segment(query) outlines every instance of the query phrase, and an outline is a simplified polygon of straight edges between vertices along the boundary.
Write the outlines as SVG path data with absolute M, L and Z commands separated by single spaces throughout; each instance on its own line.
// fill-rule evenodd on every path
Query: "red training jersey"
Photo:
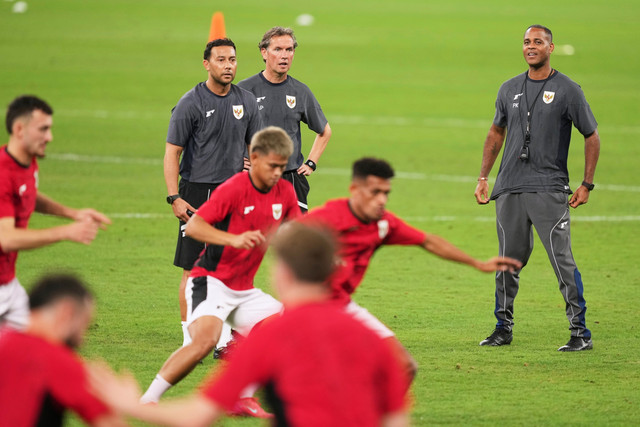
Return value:
M 405 405 L 406 379 L 401 369 L 386 343 L 332 301 L 309 304 L 286 310 L 282 316 L 252 332 L 237 350 L 226 367 L 206 382 L 202 390 L 203 396 L 230 410 L 246 385 L 258 383 L 266 386 L 267 396 L 276 418 L 276 425 L 313 427 L 318 426 L 379 426 L 383 415 L 402 410 Z
M 108 408 L 88 391 L 88 386 L 85 370 L 81 361 L 70 349 L 62 345 L 51 343 L 40 337 L 13 330 L 5 327 L 0 333 L 0 426 L 26 426 L 45 425 L 49 426 L 62 425 L 63 411 L 67 408 L 73 410 L 90 425 L 100 417 L 109 413 Z
M 350 301 L 350 296 L 360 284 L 372 257 L 375 251 L 382 245 L 421 245 L 426 239 L 425 233 L 410 226 L 390 212 L 386 211 L 380 220 L 367 223 L 363 222 L 354 215 L 350 208 L 348 198 L 328 201 L 325 205 L 311 210 L 303 221 L 315 221 L 328 227 L 336 233 L 339 246 L 338 254 L 341 259 L 341 264 L 331 278 L 331 283 L 335 299 L 346 303 Z
M 247 231 L 260 230 L 266 237 L 274 232 L 284 219 L 291 219 L 300 215 L 294 188 L 291 183 L 281 179 L 267 192 L 260 191 L 253 185 L 249 173 L 242 172 L 235 175 L 215 189 L 208 200 L 198 210 L 196 214 L 210 224 L 221 230 L 234 234 L 240 234 Z M 194 265 L 190 277 L 213 276 L 233 290 L 247 290 L 253 288 L 253 280 L 268 246 L 267 242 L 250 250 L 234 248 L 230 246 L 207 245 Z
M 13 217 L 15 221 L 15 228 L 27 228 L 29 218 L 35 209 L 36 203 L 38 180 L 38 165 L 35 157 L 28 166 L 22 165 L 8 153 L 6 145 L 0 149 L 0 218 Z M 7 284 L 15 278 L 15 268 L 18 252 L 5 252 L 0 246 L 0 285 Z

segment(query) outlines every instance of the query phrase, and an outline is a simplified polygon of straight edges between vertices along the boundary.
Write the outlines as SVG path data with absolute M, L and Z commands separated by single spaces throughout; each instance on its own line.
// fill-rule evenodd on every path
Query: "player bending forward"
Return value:
M 365 309 L 351 300 L 351 295 L 361 282 L 374 252 L 382 245 L 417 245 L 442 258 L 466 264 L 484 272 L 511 270 L 520 268 L 521 262 L 510 258 L 496 257 L 484 262 L 473 258 L 440 237 L 413 228 L 385 209 L 391 189 L 391 178 L 395 175 L 392 167 L 384 160 L 373 158 L 362 158 L 353 164 L 352 181 L 349 188 L 351 197 L 329 201 L 323 206 L 314 209 L 302 220 L 322 223 L 335 231 L 340 245 L 339 256 L 341 260 L 341 266 L 332 277 L 333 298 L 344 304 L 345 310 L 386 340 L 406 368 L 408 376 L 408 385 L 416 374 L 417 364 L 396 338 L 391 330 Z
M 250 148 L 251 170 L 247 173 L 238 173 L 216 189 L 207 202 L 200 207 L 187 224 L 186 235 L 208 244 L 191 271 L 185 292 L 187 303 L 187 324 L 192 342 L 173 353 L 166 361 L 142 398 L 142 402 L 157 402 L 164 392 L 183 378 L 205 357 L 212 351 L 220 336 L 223 322 L 227 321 L 240 335 L 246 336 L 254 326 L 266 318 L 280 312 L 283 306 L 274 298 L 253 286 L 253 280 L 267 248 L 266 238 L 285 220 L 300 215 L 294 190 L 290 183 L 280 179 L 293 149 L 292 141 L 282 129 L 275 127 L 267 127 L 253 136 Z M 269 417 L 252 397 L 252 392 L 247 392 L 238 403 L 234 413 L 256 416 Z
M 133 379 L 118 379 L 105 367 L 95 366 L 91 372 L 92 384 L 98 393 L 117 410 L 149 422 L 172 426 L 209 425 L 231 407 L 244 387 L 255 381 L 265 384 L 275 411 L 275 426 L 323 427 L 330 426 L 368 426 L 402 427 L 409 425 L 404 401 L 405 385 L 402 370 L 386 345 L 372 332 L 331 301 L 331 292 L 327 279 L 335 266 L 335 242 L 326 231 L 293 222 L 283 228 L 274 239 L 274 248 L 277 255 L 272 273 L 274 286 L 285 307 L 283 315 L 253 332 L 235 352 L 229 364 L 220 374 L 214 376 L 198 393 L 183 399 L 155 406 L 139 405 L 137 387 Z

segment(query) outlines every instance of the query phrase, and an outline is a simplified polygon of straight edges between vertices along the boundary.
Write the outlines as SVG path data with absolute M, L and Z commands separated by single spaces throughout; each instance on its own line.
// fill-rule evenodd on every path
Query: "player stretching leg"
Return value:
M 269 127 L 253 135 L 250 150 L 251 168 L 249 172 L 238 173 L 216 189 L 208 200 L 187 223 L 186 234 L 191 237 L 208 245 L 194 266 L 188 281 L 185 294 L 187 302 L 187 326 L 192 339 L 191 343 L 179 349 L 169 357 L 142 398 L 141 402 L 157 402 L 164 392 L 184 378 L 198 363 L 212 351 L 220 336 L 223 322 L 227 321 L 242 335 L 247 335 L 256 324 L 269 317 L 280 312 L 282 306 L 277 300 L 253 286 L 253 280 L 267 248 L 266 239 L 283 221 L 300 215 L 294 190 L 291 184 L 280 179 L 293 149 L 291 140 L 283 130 L 275 127 Z M 269 417 L 251 396 L 242 396 L 234 412 L 252 416 Z

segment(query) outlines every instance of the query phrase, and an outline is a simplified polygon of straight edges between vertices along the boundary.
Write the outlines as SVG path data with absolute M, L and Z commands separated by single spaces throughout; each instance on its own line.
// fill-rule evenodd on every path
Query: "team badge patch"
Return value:
M 296 98 L 297 97 L 293 96 L 286 95 L 286 102 L 288 107 L 292 109 L 295 108 L 296 104 Z
M 273 217 L 275 220 L 279 220 L 281 218 L 282 214 L 282 204 L 272 204 L 272 209 Z
M 548 91 L 544 91 L 543 98 L 544 103 L 549 104 L 554 100 L 555 92 Z
M 243 117 L 244 113 L 243 105 L 234 105 L 232 106 L 233 110 L 233 113 L 236 119 L 240 119 Z
M 381 220 L 377 222 L 378 227 L 378 231 L 380 239 L 384 239 L 387 235 L 389 231 L 389 224 L 387 220 Z

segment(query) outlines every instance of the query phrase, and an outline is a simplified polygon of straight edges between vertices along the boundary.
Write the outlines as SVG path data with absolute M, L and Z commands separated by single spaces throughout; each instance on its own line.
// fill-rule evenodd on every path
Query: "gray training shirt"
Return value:
M 597 128 L 597 123 L 579 85 L 563 74 L 556 71 L 551 77 L 545 80 L 529 80 L 527 73 L 519 75 L 503 83 L 498 92 L 494 125 L 507 129 L 507 135 L 500 167 L 491 197 L 492 200 L 504 193 L 540 192 L 560 192 L 571 193 L 567 163 L 568 153 L 573 123 L 583 136 L 591 135 Z M 523 146 L 529 108 L 531 109 L 529 155 L 529 161 L 522 161 L 518 158 Z
M 259 106 L 259 112 L 265 126 L 277 126 L 283 128 L 291 138 L 294 143 L 294 151 L 288 162 L 286 170 L 295 170 L 303 164 L 304 158 L 301 152 L 301 142 L 300 121 L 304 122 L 313 131 L 319 134 L 324 131 L 327 121 L 321 108 L 310 89 L 304 84 L 290 76 L 282 83 L 275 84 L 268 81 L 261 72 L 238 83 L 238 86 L 249 91 L 254 94 Z
M 247 147 L 253 135 L 262 128 L 262 122 L 258 114 L 258 108 L 255 97 L 249 92 L 231 84 L 229 93 L 225 96 L 216 95 L 207 88 L 206 81 L 198 84 L 181 98 L 172 111 L 167 137 L 167 142 L 184 148 L 180 168 L 180 177 L 190 182 L 215 184 L 223 182 L 243 169 L 243 157 L 248 157 Z

